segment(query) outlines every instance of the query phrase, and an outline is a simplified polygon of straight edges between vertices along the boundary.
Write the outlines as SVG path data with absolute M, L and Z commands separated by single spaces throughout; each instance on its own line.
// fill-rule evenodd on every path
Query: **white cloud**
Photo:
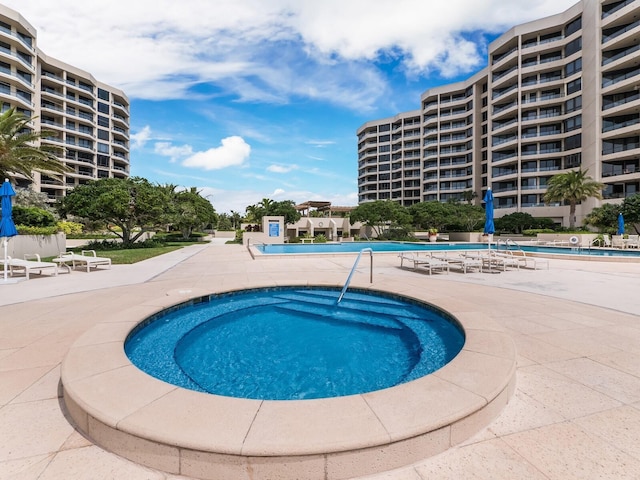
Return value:
M 335 141 L 327 140 L 310 140 L 306 142 L 308 143 L 307 144 L 311 145 L 317 148 L 324 148 L 328 146 L 336 144 L 336 142 Z
M 202 152 L 197 152 L 182 161 L 181 164 L 186 167 L 208 170 L 216 170 L 226 168 L 232 166 L 240 166 L 247 160 L 250 154 L 251 148 L 240 136 L 232 136 L 222 139 L 220 147 L 216 147 Z
M 298 168 L 298 166 L 294 164 L 288 165 L 278 165 L 274 164 L 267 167 L 267 171 L 274 173 L 288 173 Z
M 542 0 L 535 2 L 496 0 L 452 0 L 438 2 L 421 0 L 397 0 L 391 5 L 387 0 L 215 0 L 175 0 L 88 2 L 73 0 L 2 0 L 4 4 L 18 11 L 38 29 L 38 46 L 47 54 L 88 71 L 101 80 L 120 87 L 132 98 L 159 99 L 194 98 L 193 86 L 203 83 L 215 84 L 223 93 L 231 94 L 244 101 L 286 103 L 293 97 L 318 99 L 361 111 L 372 107 L 389 93 L 387 83 L 375 62 L 398 61 L 409 72 L 425 74 L 436 71 L 447 77 L 479 68 L 486 60 L 479 32 L 499 33 L 516 24 L 561 12 L 577 0 Z M 468 37 L 473 34 L 480 38 L 470 41 Z
M 237 190 L 229 190 L 208 186 L 202 186 L 200 185 L 196 187 L 202 196 L 210 200 L 218 213 L 229 213 L 233 210 L 244 214 L 246 207 L 252 205 L 259 203 L 262 199 L 267 198 L 278 201 L 291 200 L 298 204 L 310 200 L 329 201 L 336 206 L 356 206 L 358 198 L 357 190 L 346 194 L 324 194 L 316 192 L 303 190 L 292 190 L 276 189 L 272 191 L 261 191 L 249 189 Z
M 147 124 L 144 128 L 137 133 L 131 134 L 130 139 L 131 137 L 131 149 L 136 149 L 143 148 L 146 144 L 151 138 L 151 128 Z
M 175 162 L 180 158 L 188 156 L 193 154 L 193 148 L 189 145 L 176 146 L 168 142 L 156 142 L 154 146 L 154 152 L 159 155 L 169 157 L 171 162 Z

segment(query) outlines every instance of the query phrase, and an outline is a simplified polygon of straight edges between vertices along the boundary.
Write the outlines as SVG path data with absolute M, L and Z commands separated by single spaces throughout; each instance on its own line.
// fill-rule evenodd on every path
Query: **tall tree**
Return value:
M 195 187 L 189 190 L 175 192 L 172 197 L 173 209 L 173 226 L 181 231 L 183 238 L 188 239 L 195 229 L 202 228 L 207 225 L 217 223 L 218 216 L 210 201 L 202 197 Z
M 615 233 L 617 228 L 618 216 L 621 210 L 621 205 L 606 203 L 599 207 L 594 208 L 585 218 L 583 223 L 598 228 L 599 231 L 609 233 Z M 625 215 L 625 221 L 627 218 Z
M 127 179 L 109 178 L 101 179 L 77 186 L 64 197 L 60 205 L 61 215 L 71 214 L 100 224 L 122 239 L 123 246 L 127 246 L 134 242 L 146 232 L 165 225 L 172 210 L 172 200 L 167 188 L 151 184 L 148 180 L 138 177 L 132 177 Z
M 545 203 L 558 202 L 564 202 L 568 203 L 570 207 L 569 217 L 569 229 L 575 228 L 575 213 L 577 204 L 590 198 L 602 199 L 602 191 L 604 185 L 594 180 L 588 175 L 586 170 L 579 169 L 570 171 L 553 176 L 548 182 L 547 191 L 544 196 Z
M 631 196 L 625 198 L 622 204 L 621 211 L 624 217 L 626 223 L 632 226 L 636 232 L 636 233 L 640 234 L 640 194 L 637 193 Z
M 55 175 L 65 172 L 69 169 L 56 157 L 56 153 L 60 153 L 62 148 L 46 145 L 34 146 L 38 139 L 52 135 L 51 131 L 34 132 L 28 124 L 32 120 L 12 107 L 0 115 L 0 179 L 7 178 L 14 178 L 17 174 L 31 179 L 34 171 Z
M 379 200 L 372 202 L 364 203 L 355 208 L 351 213 L 350 218 L 350 222 L 352 225 L 357 222 L 361 222 L 367 226 L 371 227 L 378 237 L 382 236 L 385 230 L 408 226 L 411 222 L 411 216 L 407 211 L 407 209 L 398 203 L 390 200 Z

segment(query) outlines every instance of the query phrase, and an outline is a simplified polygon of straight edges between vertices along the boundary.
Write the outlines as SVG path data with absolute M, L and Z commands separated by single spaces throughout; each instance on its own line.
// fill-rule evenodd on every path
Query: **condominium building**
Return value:
M 36 30 L 19 13 L 0 4 L 0 101 L 3 112 L 12 106 L 32 119 L 31 126 L 35 131 L 51 131 L 52 135 L 41 139 L 41 143 L 61 146 L 59 157 L 71 170 L 61 178 L 53 178 L 46 175 L 35 174 L 33 188 L 47 194 L 50 200 L 56 200 L 65 194 L 66 190 L 93 179 L 111 177 L 124 178 L 129 176 L 129 101 L 124 92 L 97 80 L 89 73 L 48 56 L 38 48 Z M 24 186 L 30 183 L 24 178 L 17 183 Z
M 357 130 L 359 203 L 388 199 L 395 200 L 406 206 L 423 201 L 471 200 L 479 204 L 488 188 L 494 192 L 496 216 L 525 211 L 536 217 L 550 217 L 559 223 L 568 224 L 569 207 L 561 204 L 545 205 L 543 199 L 548 181 L 553 175 L 580 167 L 595 179 L 605 184 L 603 200 L 589 199 L 577 207 L 577 223 L 595 207 L 605 202 L 617 202 L 640 191 L 640 0 L 583 0 L 563 13 L 514 27 L 490 44 L 488 51 L 488 66 L 465 81 L 426 90 L 421 96 L 419 109 L 366 123 Z

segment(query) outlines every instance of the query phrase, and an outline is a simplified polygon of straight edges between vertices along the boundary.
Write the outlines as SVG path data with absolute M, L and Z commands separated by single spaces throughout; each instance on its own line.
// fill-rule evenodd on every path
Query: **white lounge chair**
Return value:
M 446 254 L 441 256 L 434 256 L 434 257 L 445 261 L 449 263 L 450 267 L 456 268 L 466 274 L 468 270 L 478 269 L 482 273 L 483 259 L 477 256 L 467 256 L 463 254 L 451 255 Z
M 51 262 L 42 262 L 39 254 L 25 254 L 23 259 L 17 259 L 9 257 L 7 259 L 7 265 L 9 268 L 10 275 L 13 276 L 15 272 L 24 272 L 26 279 L 29 280 L 31 272 L 36 272 L 41 275 L 43 270 L 53 269 L 53 275 L 57 277 L 58 271 L 58 264 Z
M 509 251 L 502 252 L 498 252 L 494 250 L 490 250 L 484 258 L 484 263 L 488 266 L 490 270 L 494 267 L 506 271 L 508 267 L 514 267 L 519 270 L 520 266 L 520 261 L 514 257 L 513 253 Z
M 629 234 L 627 238 L 623 240 L 626 248 L 640 248 L 640 239 L 639 235 L 635 234 Z
M 610 238 L 612 239 L 612 244 L 611 246 L 615 248 L 625 248 L 626 246 L 622 235 L 614 235 Z
M 97 268 L 100 265 L 106 265 L 111 269 L 111 259 L 107 257 L 100 257 L 96 256 L 96 252 L 93 250 L 82 250 L 80 254 L 72 252 L 62 252 L 59 257 L 53 259 L 52 261 L 60 265 L 64 265 L 68 270 L 75 269 L 77 265 L 86 267 L 87 272 L 90 272 L 91 267 Z
M 549 260 L 544 258 L 528 256 L 524 250 L 520 250 L 512 252 L 513 258 L 520 262 L 521 267 L 537 270 L 539 266 L 546 266 L 546 269 L 549 269 Z
M 419 268 L 425 268 L 430 275 L 435 271 L 445 271 L 449 274 L 449 264 L 447 261 L 429 256 L 422 256 L 415 252 L 402 252 L 398 255 L 401 259 L 401 263 L 400 267 L 402 268 L 405 260 L 413 263 L 413 270 L 417 270 Z

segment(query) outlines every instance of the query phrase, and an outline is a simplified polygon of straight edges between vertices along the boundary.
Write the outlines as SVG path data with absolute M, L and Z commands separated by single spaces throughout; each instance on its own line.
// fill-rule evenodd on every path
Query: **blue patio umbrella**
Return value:
M 486 204 L 485 209 L 485 217 L 484 234 L 495 234 L 494 217 L 494 207 L 493 203 L 494 199 L 491 189 L 489 188 L 484 196 L 483 200 Z
M 618 218 L 618 224 L 617 235 L 623 235 L 625 231 L 624 218 L 622 214 L 623 213 L 619 213 Z
M 15 236 L 18 233 L 12 218 L 12 202 L 11 197 L 15 195 L 15 193 L 9 181 L 6 178 L 4 182 L 0 187 L 0 202 L 1 206 L 0 229 L 0 237 L 3 237 L 4 251 L 3 263 L 4 269 L 4 282 L 7 283 L 7 250 L 8 238 Z

